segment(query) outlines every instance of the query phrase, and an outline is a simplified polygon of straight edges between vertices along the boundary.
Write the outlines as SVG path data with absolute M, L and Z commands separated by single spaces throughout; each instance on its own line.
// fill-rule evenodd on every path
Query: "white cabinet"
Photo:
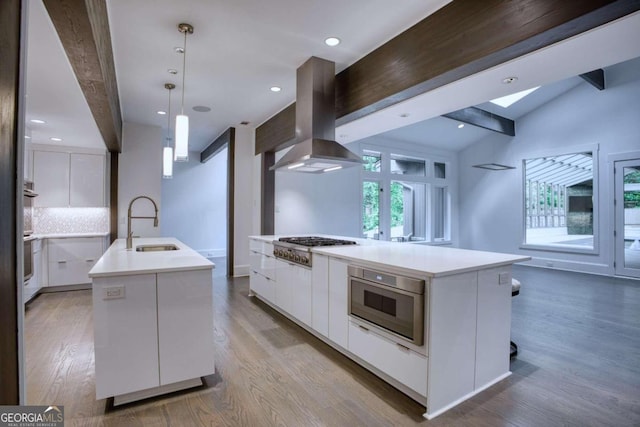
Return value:
M 348 345 L 351 352 L 365 361 L 423 396 L 427 396 L 427 380 L 428 374 L 427 357 L 383 337 L 360 325 L 350 322 Z
M 329 257 L 319 254 L 313 254 L 312 284 L 312 328 L 327 338 L 329 335 Z
M 275 304 L 286 313 L 291 314 L 292 304 L 292 285 L 295 278 L 294 265 L 280 259 L 276 259 L 275 280 Z
M 348 309 L 348 263 L 341 260 L 331 258 L 329 262 L 329 326 L 328 335 L 331 340 L 344 348 L 348 348 L 348 328 L 349 324 Z
M 61 152 L 55 151 L 38 151 L 33 151 L 33 171 L 34 189 L 39 195 L 34 201 L 34 207 L 105 207 L 105 155 Z
M 70 153 L 70 181 L 69 206 L 76 207 L 100 207 L 105 205 L 105 198 L 104 194 L 105 182 L 105 155 L 100 155 Z
M 272 244 L 251 239 L 250 242 L 250 290 L 270 302 L 275 304 L 276 300 L 276 285 L 275 281 L 276 269 L 276 258 L 272 255 L 273 249 Z
M 310 268 L 296 265 L 292 265 L 292 283 L 291 290 L 292 294 L 291 301 L 292 304 L 290 313 L 296 318 L 304 324 L 311 327 L 312 325 L 312 274 Z
M 88 275 L 89 271 L 105 251 L 103 245 L 104 239 L 101 237 L 75 237 L 73 238 L 59 238 L 47 239 L 48 251 L 48 286 L 59 286 L 91 283 L 91 280 Z
M 34 164 L 33 168 L 34 180 L 34 191 L 40 195 L 34 199 L 34 207 L 69 207 L 69 182 L 70 178 L 69 169 L 69 154 L 61 152 L 38 151 L 34 151 Z
M 93 298 L 95 349 L 96 395 L 97 399 L 115 396 L 122 402 L 128 401 L 123 395 L 144 391 L 147 397 L 161 392 L 146 391 L 152 389 L 167 390 L 167 386 L 214 373 L 214 338 L 212 293 L 212 273 L 210 269 L 144 274 L 128 276 L 100 277 L 93 279 Z

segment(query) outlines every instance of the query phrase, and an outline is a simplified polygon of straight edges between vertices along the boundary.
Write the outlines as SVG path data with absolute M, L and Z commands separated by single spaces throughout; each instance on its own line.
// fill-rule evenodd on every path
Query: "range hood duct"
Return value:
M 312 57 L 297 69 L 296 108 L 296 138 L 297 142 L 270 170 L 313 173 L 321 173 L 362 164 L 362 159 L 339 143 L 335 141 L 335 63 L 316 57 Z

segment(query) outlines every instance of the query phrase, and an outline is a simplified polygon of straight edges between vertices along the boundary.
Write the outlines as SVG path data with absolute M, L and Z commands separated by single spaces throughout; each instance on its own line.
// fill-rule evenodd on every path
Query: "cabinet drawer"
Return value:
M 423 396 L 427 395 L 427 373 L 428 369 L 426 357 L 383 337 L 370 330 L 365 330 L 350 320 L 348 345 L 351 352 L 401 383 Z
M 275 279 L 275 271 L 276 261 L 275 257 L 269 255 L 265 255 L 261 253 L 251 249 L 250 254 L 250 269 L 271 279 Z
M 266 255 L 272 255 L 273 253 L 273 247 L 272 243 L 262 241 L 258 240 L 250 239 L 250 243 L 249 250 L 257 252 Z
M 92 283 L 88 273 L 96 262 L 97 258 L 92 260 L 82 261 L 74 260 L 70 261 L 50 262 L 49 265 L 49 286 L 54 286 L 71 285 Z
M 90 261 L 96 262 L 101 256 L 103 252 L 102 238 L 98 237 L 92 238 L 70 238 L 48 239 L 48 253 L 49 263 L 56 263 L 62 261 L 71 261 L 75 260 Z
M 272 280 L 264 276 L 253 270 L 250 273 L 250 286 L 251 290 L 265 299 L 270 302 L 275 303 L 275 292 L 276 294 L 275 285 L 275 281 Z

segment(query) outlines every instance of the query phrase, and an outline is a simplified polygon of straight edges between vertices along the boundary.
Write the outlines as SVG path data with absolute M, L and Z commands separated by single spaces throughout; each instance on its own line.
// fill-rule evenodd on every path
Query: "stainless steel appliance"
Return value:
M 312 267 L 312 255 L 311 248 L 318 246 L 353 245 L 357 243 L 353 241 L 336 239 L 323 237 L 311 236 L 303 236 L 301 237 L 283 237 L 273 242 L 274 249 L 273 253 L 276 258 L 281 258 L 293 263 L 308 267 Z
M 38 194 L 33 191 L 33 182 L 25 181 L 23 189 L 23 203 L 24 211 L 23 209 L 24 225 L 24 236 L 30 236 L 33 232 L 33 200 Z
M 23 245 L 24 255 L 23 266 L 24 264 L 23 281 L 26 283 L 33 275 L 33 239 L 29 237 L 33 232 L 33 198 L 38 195 L 33 190 L 33 182 L 25 181 L 23 189 L 23 211 L 24 225 L 23 229 L 24 241 Z
M 425 281 L 418 279 L 395 275 L 355 266 L 348 266 L 349 280 L 349 300 L 348 305 L 349 315 L 369 325 L 373 326 L 391 334 L 396 337 L 409 342 L 417 346 L 422 346 L 424 342 L 425 300 Z

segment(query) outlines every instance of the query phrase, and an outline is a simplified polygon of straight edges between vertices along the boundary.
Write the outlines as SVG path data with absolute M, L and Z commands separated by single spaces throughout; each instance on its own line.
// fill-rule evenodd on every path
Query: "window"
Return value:
M 594 168 L 594 151 L 585 151 L 576 153 L 551 156 L 523 160 L 524 180 L 524 216 L 525 232 L 524 241 L 525 245 L 545 246 L 553 249 L 583 252 L 594 250 L 595 223 L 594 198 L 595 179 Z
M 445 242 L 450 240 L 450 202 L 448 182 L 446 178 L 446 169 L 450 163 L 436 162 L 418 155 L 383 149 L 366 148 L 361 152 L 364 161 L 362 187 L 362 235 L 366 238 L 407 242 Z

